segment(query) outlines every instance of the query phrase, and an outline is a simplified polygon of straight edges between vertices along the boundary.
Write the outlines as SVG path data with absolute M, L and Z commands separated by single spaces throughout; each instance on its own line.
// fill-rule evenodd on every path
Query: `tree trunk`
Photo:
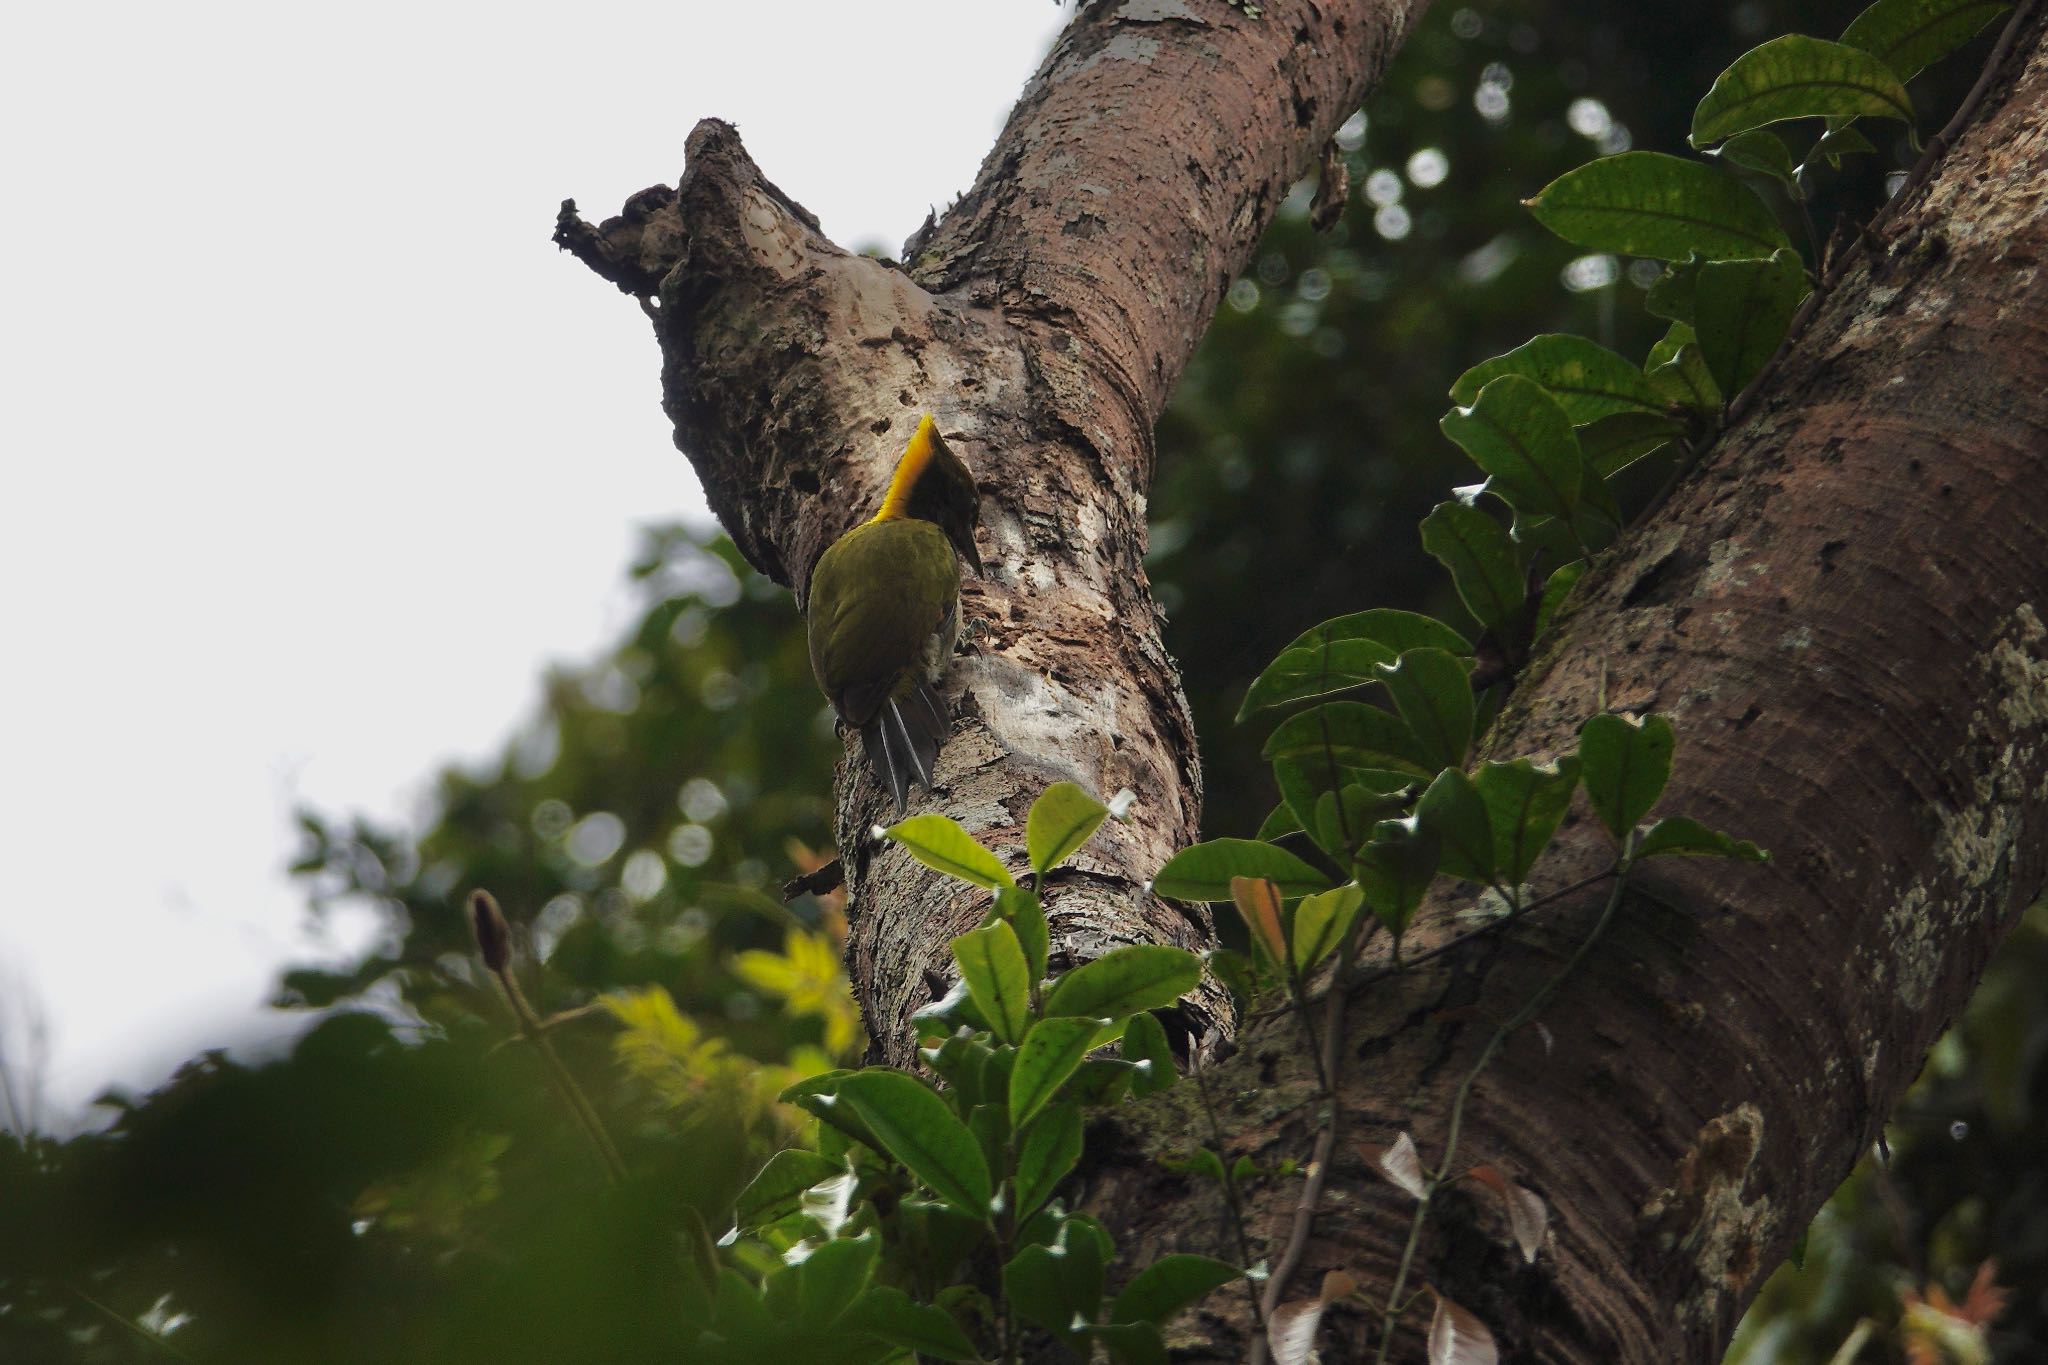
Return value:
M 1046 889 L 1059 958 L 1071 962 L 1131 941 L 1210 946 L 1207 911 L 1167 905 L 1145 890 L 1152 871 L 1197 835 L 1201 781 L 1191 720 L 1143 568 L 1154 423 L 1187 359 L 1285 194 L 1361 98 L 1423 6 L 1398 0 L 1347 0 L 1254 19 L 1221 3 L 1132 0 L 1084 7 L 1027 87 L 972 190 L 907 244 L 904 267 L 846 253 L 819 235 L 816 220 L 762 177 L 728 124 L 706 120 L 690 135 L 681 185 L 643 191 L 596 229 L 565 204 L 556 239 L 648 309 L 663 353 L 664 405 L 720 519 L 751 564 L 803 597 L 812 564 L 838 533 L 870 514 L 919 413 L 928 410 L 975 471 L 983 496 L 985 577 L 965 584 L 966 645 L 948 684 L 958 719 L 937 767 L 945 792 L 932 802 L 1021 871 L 1025 811 L 1044 786 L 1065 778 L 1107 797 L 1126 787 L 1138 796 L 1137 817 L 1100 835 Z M 839 796 L 841 853 L 852 896 L 849 961 L 877 1060 L 905 1066 L 915 1057 L 909 1014 L 943 992 L 954 971 L 947 942 L 982 918 L 986 901 L 866 837 L 886 807 L 849 744 Z M 1185 1005 L 1186 1030 L 1199 1041 L 1229 1027 L 1228 997 L 1212 983 Z M 1109 126 L 1172 136 L 1106 136 Z
M 1489 1198 L 1452 1186 L 1431 1211 L 1408 1288 L 1428 1283 L 1487 1322 L 1510 1361 L 1715 1361 L 1756 1286 L 1872 1138 L 2001 937 L 2048 874 L 2047 484 L 2038 465 L 2048 434 L 2048 61 L 2035 20 L 1959 144 L 1828 297 L 1741 420 L 1663 508 L 1586 577 L 1556 642 L 1530 670 L 1489 742 L 1494 758 L 1560 752 L 1596 709 L 1658 709 L 1678 727 L 1678 772 L 1662 806 L 1769 845 L 1769 866 L 1655 862 L 1633 880 L 1613 928 L 1472 1089 L 1456 1165 L 1492 1164 L 1544 1198 L 1551 1232 L 1533 1266 L 1504 1244 Z M 1034 78 L 969 196 L 911 243 L 903 270 L 839 252 L 754 167 L 724 124 L 698 126 L 682 186 L 645 192 L 595 230 L 565 211 L 561 240 L 650 309 L 663 350 L 665 403 L 719 515 L 752 563 L 799 592 L 821 547 L 869 509 L 917 412 L 930 407 L 981 478 L 989 576 L 968 589 L 979 636 L 953 672 L 960 721 L 941 761 L 941 808 L 1018 867 L 1024 808 L 1049 780 L 1138 792 L 1139 811 L 1050 892 L 1055 925 L 1070 955 L 1139 939 L 1201 946 L 1208 926 L 1143 893 L 1144 878 L 1194 834 L 1200 787 L 1190 726 L 1141 570 L 1152 420 L 1198 335 L 1286 189 L 1360 97 L 1420 7 L 1357 1 L 1246 15 L 1175 0 L 1088 5 Z M 1346 1002 L 1338 1054 L 1341 1128 L 1297 1269 L 1286 1256 L 1302 1179 L 1254 1181 L 1247 1210 L 1252 1252 L 1288 1269 L 1291 1299 L 1342 1267 L 1367 1306 L 1385 1303 L 1414 1208 L 1352 1148 L 1410 1133 L 1433 1163 L 1457 1087 L 1488 1040 L 1585 940 L 1606 894 L 1597 886 L 1378 981 Z M 1083 1201 L 1112 1228 L 1128 1266 L 1176 1249 L 1239 1254 L 1219 1190 L 1158 1161 L 1220 1122 L 1225 1160 L 1309 1158 L 1322 1109 L 1293 1018 L 1255 1022 L 1228 1063 L 1093 1128 Z M 982 901 L 862 838 L 881 805 L 871 783 L 841 785 L 842 850 L 856 897 L 851 965 L 882 1059 L 909 1060 L 907 1016 L 950 975 L 945 941 L 980 918 Z M 1243 1360 L 1249 1326 L 1241 1297 L 1216 1294 L 1179 1329 L 1182 1359 Z M 1598 823 L 1576 814 L 1542 869 L 1560 887 L 1612 858 Z M 1379 1318 L 1346 1300 L 1325 1319 L 1326 1359 L 1353 1359 Z M 1410 947 L 1446 941 L 1455 904 L 1437 902 Z M 1424 1313 L 1404 1318 L 1394 1359 L 1421 1359 Z M 1228 1023 L 1211 995 L 1190 1013 L 1196 1031 Z

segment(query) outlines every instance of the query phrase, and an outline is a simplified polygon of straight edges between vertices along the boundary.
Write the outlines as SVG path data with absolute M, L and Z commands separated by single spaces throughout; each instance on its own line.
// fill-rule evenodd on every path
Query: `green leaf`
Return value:
M 1593 161 L 1562 176 L 1526 203 L 1538 221 L 1558 236 L 1592 250 L 1674 260 L 1696 251 L 1709 260 L 1766 256 L 1790 242 L 1764 202 L 1724 168 L 1653 152 L 1631 151 Z
M 1050 1198 L 1060 1181 L 1073 1169 L 1083 1151 L 1083 1126 L 1080 1111 L 1076 1105 L 1061 1103 L 1048 1107 L 1027 1130 L 1019 1149 L 1016 1177 L 1017 1220 L 1027 1219 Z
M 861 1073 L 848 1069 L 836 1069 L 805 1078 L 785 1088 L 778 1096 L 780 1102 L 796 1106 L 819 1118 L 839 1131 L 879 1153 L 886 1151 L 885 1145 L 856 1109 L 837 1101 L 838 1088 L 847 1080 Z
M 1097 1325 L 1088 1329 L 1087 1335 L 1094 1339 L 1117 1365 L 1168 1365 L 1169 1357 L 1161 1334 L 1157 1326 L 1148 1322 L 1128 1322 Z
M 1009 1302 L 1020 1315 L 1072 1347 L 1081 1337 L 1074 1329 L 1075 1319 L 1092 1324 L 1101 1303 L 1106 1253 L 1085 1219 L 1075 1216 L 1064 1223 L 1053 1245 L 1026 1246 L 1003 1269 L 1003 1284 Z
M 1561 566 L 1550 575 L 1541 597 L 1531 637 L 1532 642 L 1540 641 L 1586 568 L 1586 561 L 1577 560 Z
M 1437 770 L 1425 762 L 1415 737 L 1395 715 L 1364 703 L 1341 701 L 1325 703 L 1287 718 L 1273 731 L 1262 752 L 1267 760 L 1299 756 L 1325 759 L 1339 766 L 1427 777 Z
M 886 1285 L 872 1287 L 847 1312 L 841 1323 L 847 1331 L 864 1333 L 937 1360 L 963 1362 L 981 1360 L 972 1343 L 952 1316 L 939 1307 L 916 1303 L 901 1289 Z
M 1211 949 L 1205 956 L 1205 963 L 1209 970 L 1241 1005 L 1248 1005 L 1257 994 L 1257 973 L 1250 958 L 1237 950 L 1227 949 Z
M 1025 956 L 1030 984 L 1042 981 L 1046 975 L 1049 952 L 1049 930 L 1040 899 L 1031 891 L 1014 887 L 1001 889 L 996 896 L 995 912 L 1011 925 Z
M 1096 1044 L 1102 1018 L 1064 1017 L 1040 1019 L 1031 1027 L 1018 1051 L 1009 1086 L 1009 1110 L 1012 1127 L 1021 1130 L 1056 1094 Z
M 1354 883 L 1302 898 L 1294 913 L 1291 947 L 1294 967 L 1299 972 L 1307 972 L 1340 946 L 1351 930 L 1364 899 L 1363 889 Z
M 1657 411 L 1662 407 L 1634 364 L 1621 355 L 1586 338 L 1569 334 L 1550 333 L 1537 336 L 1508 352 L 1469 369 L 1454 382 L 1449 395 L 1459 406 L 1471 406 L 1486 383 L 1504 374 L 1520 375 L 1540 385 L 1563 409 L 1574 426 L 1612 414 L 1634 410 Z
M 1249 687 L 1236 718 L 1240 722 L 1259 710 L 1342 691 L 1376 681 L 1371 669 L 1394 658 L 1394 651 L 1374 640 L 1351 639 L 1283 650 Z
M 1484 885 L 1494 882 L 1496 869 L 1495 843 L 1488 807 L 1469 777 L 1459 769 L 1445 769 L 1417 801 L 1415 813 L 1422 826 L 1436 834 L 1440 847 L 1440 869 L 1448 875 Z
M 1645 307 L 1648 312 L 1671 321 L 1692 324 L 1699 270 L 1706 262 L 1694 252 L 1683 259 L 1668 262 L 1661 273 L 1646 292 Z
M 1178 1079 L 1176 1063 L 1164 1028 L 1153 1014 L 1145 1012 L 1132 1015 L 1124 1031 L 1120 1052 L 1124 1058 L 1145 1068 L 1133 1078 L 1133 1091 L 1141 1098 L 1170 1088 Z
M 1745 53 L 1723 72 L 1696 108 L 1690 138 L 1693 147 L 1705 147 L 1739 133 L 1784 120 L 1815 116 L 1838 120 L 1867 116 L 1912 121 L 1912 105 L 1898 77 L 1884 61 L 1855 46 L 1794 34 L 1773 39 Z
M 989 1169 L 978 1142 L 941 1097 L 918 1080 L 902 1072 L 872 1068 L 843 1077 L 838 1083 L 836 1103 L 851 1107 L 870 1128 L 884 1150 L 947 1203 L 974 1218 L 986 1218 L 990 1209 L 992 1186 Z
M 1028 815 L 1026 842 L 1033 869 L 1041 877 L 1067 859 L 1093 835 L 1107 816 L 1107 807 L 1076 784 L 1063 781 L 1050 784 L 1034 803 Z
M 937 1046 L 920 1049 L 919 1056 L 947 1085 L 946 1093 L 958 1109 L 984 1103 L 989 1098 L 983 1086 L 983 1073 L 994 1051 L 989 1033 L 970 1033 L 963 1030 L 946 1039 Z
M 1029 1022 L 1032 975 L 1018 936 L 1010 923 L 1001 920 L 953 939 L 951 948 L 974 1002 L 991 1023 L 997 1036 L 1005 1042 L 1019 1043 Z
M 1589 719 L 1581 729 L 1579 749 L 1580 775 L 1593 808 L 1615 837 L 1624 839 L 1660 797 L 1670 775 L 1675 738 L 1669 720 L 1652 714 L 1638 720 L 1606 712 Z
M 993 1032 L 993 1025 L 981 1012 L 973 1000 L 966 984 L 957 981 L 944 997 L 920 1008 L 912 1014 L 912 1021 L 920 1039 L 946 1036 L 963 1026 L 978 1031 Z
M 1686 817 L 1676 816 L 1661 819 L 1647 829 L 1637 844 L 1635 856 L 1637 860 L 1659 856 L 1702 856 L 1728 858 L 1756 862 L 1769 861 L 1770 854 L 1752 842 L 1733 838 Z
M 1476 711 L 1467 663 L 1444 651 L 1425 648 L 1403 652 L 1396 665 L 1379 671 L 1405 724 L 1418 741 L 1425 765 L 1437 769 L 1462 766 L 1472 738 Z
M 1832 168 L 1838 170 L 1844 157 L 1849 155 L 1874 153 L 1876 149 L 1869 139 L 1853 126 L 1829 130 L 1809 149 L 1805 166 L 1809 167 L 1817 160 L 1824 160 Z
M 750 1231 L 799 1209 L 803 1193 L 819 1183 L 845 1173 L 843 1164 L 814 1152 L 788 1148 L 774 1154 L 739 1196 L 735 1208 L 735 1222 L 740 1229 Z
M 971 884 L 992 890 L 1013 885 L 1013 879 L 994 854 L 979 844 L 956 822 L 943 815 L 930 814 L 911 817 L 885 830 L 883 835 L 906 848 L 918 861 L 935 870 Z
M 1488 381 L 1469 406 L 1454 409 L 1441 420 L 1440 427 L 1489 477 L 1488 487 L 1520 511 L 1568 518 L 1576 507 L 1583 478 L 1583 459 L 1564 408 L 1538 383 L 1519 374 L 1504 374 Z
M 1960 46 L 2011 7 L 2006 0 L 1878 0 L 1859 15 L 1843 33 L 1840 42 L 1876 56 L 1900 82 L 1909 81 L 1924 68 Z
M 1810 291 L 1798 256 L 1788 249 L 1767 260 L 1709 262 L 1699 272 L 1693 323 L 1701 353 L 1720 395 L 1737 395 L 1775 354 L 1800 304 Z
M 1522 574 L 1506 530 L 1490 515 L 1463 502 L 1454 500 L 1438 504 L 1420 524 L 1423 548 L 1447 567 L 1461 599 L 1482 627 L 1495 628 L 1512 619 L 1522 608 L 1524 597 Z
M 1347 784 L 1339 792 L 1324 792 L 1317 797 L 1315 805 L 1316 841 L 1339 864 L 1347 862 L 1378 822 L 1402 812 L 1409 803 L 1404 795 L 1380 793 L 1358 784 Z
M 825 1241 L 795 1268 L 799 1324 L 806 1329 L 821 1330 L 832 1326 L 866 1289 L 872 1277 L 879 1251 L 879 1239 L 870 1232 L 856 1238 Z
M 1402 820 L 1383 822 L 1356 861 L 1357 878 L 1369 905 L 1388 929 L 1398 934 L 1406 928 L 1438 868 L 1440 846 L 1434 831 L 1424 828 L 1415 816 Z
M 1164 945 L 1144 944 L 1119 947 L 1062 975 L 1046 998 L 1044 1008 L 1047 1016 L 1076 1016 L 1122 1020 L 1140 1012 L 1170 1006 L 1199 983 L 1202 969 L 1200 957 L 1186 950 Z
M 1173 856 L 1153 878 L 1153 891 L 1159 896 L 1185 901 L 1222 901 L 1230 899 L 1230 879 L 1235 876 L 1269 879 L 1278 885 L 1284 897 L 1294 897 L 1328 886 L 1328 879 L 1293 854 L 1273 845 L 1251 840 L 1225 838 L 1197 844 Z
M 1590 470 L 1603 479 L 1612 476 L 1641 459 L 1656 452 L 1684 434 L 1685 428 L 1681 423 L 1662 413 L 1624 413 L 1601 419 L 1581 429 L 1579 433 L 1582 450 Z
M 1728 139 L 1714 154 L 1724 162 L 1768 177 L 1780 185 L 1795 200 L 1805 197 L 1789 149 L 1779 135 L 1760 128 L 1740 133 Z
M 1298 636 L 1251 686 L 1236 718 L 1241 721 L 1258 709 L 1339 691 L 1374 681 L 1372 669 L 1410 648 L 1435 647 L 1457 654 L 1469 654 L 1472 646 L 1454 630 L 1436 619 L 1406 611 L 1382 608 L 1363 611 L 1325 621 Z
M 1290 643 L 1289 648 L 1311 648 L 1326 642 L 1337 643 L 1352 640 L 1366 640 L 1384 646 L 1388 660 L 1409 649 L 1429 647 L 1439 648 L 1455 654 L 1471 654 L 1471 644 L 1446 623 L 1425 615 L 1391 608 L 1376 608 L 1327 620 L 1304 632 Z
M 1166 1255 L 1137 1273 L 1114 1300 L 1109 1315 L 1112 1322 L 1145 1322 L 1160 1324 L 1214 1290 L 1242 1277 L 1243 1271 L 1220 1260 L 1200 1255 L 1179 1253 Z
M 1085 1107 L 1099 1107 L 1120 1104 L 1140 1071 L 1135 1064 L 1118 1057 L 1091 1056 L 1083 1062 L 1063 1092 L 1066 1097 Z M 1098 1036 L 1098 1042 L 1108 1041 Z
M 1561 822 L 1578 781 L 1578 757 L 1568 756 L 1541 767 L 1525 757 L 1509 762 L 1484 762 L 1473 776 L 1473 785 L 1486 804 L 1495 842 L 1496 877 L 1510 887 L 1519 886 Z
M 1683 322 L 1674 322 L 1666 337 L 1654 345 L 1646 361 L 1646 377 L 1651 386 L 1672 403 L 1710 417 L 1718 412 L 1722 397 L 1697 343 L 1693 327 Z
M 1287 834 L 1302 831 L 1303 825 L 1289 804 L 1284 800 L 1272 810 L 1261 824 L 1255 836 L 1257 840 L 1270 842 Z

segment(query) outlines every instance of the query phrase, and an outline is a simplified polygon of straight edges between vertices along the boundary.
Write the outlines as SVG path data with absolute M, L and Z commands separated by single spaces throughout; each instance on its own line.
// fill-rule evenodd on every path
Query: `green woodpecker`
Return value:
M 842 722 L 859 729 L 870 766 L 888 790 L 901 817 L 912 779 L 933 790 L 933 764 L 950 730 L 946 704 L 934 687 L 950 663 L 958 633 L 960 576 L 955 550 L 979 574 L 982 568 L 974 538 L 979 508 L 972 474 L 940 437 L 932 417 L 926 414 L 907 443 L 876 516 L 841 535 L 815 562 L 808 594 L 808 639 L 815 677 Z

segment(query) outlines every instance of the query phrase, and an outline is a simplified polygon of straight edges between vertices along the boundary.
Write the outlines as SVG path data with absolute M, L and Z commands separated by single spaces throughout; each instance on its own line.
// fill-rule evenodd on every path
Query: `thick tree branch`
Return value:
M 1666 713 L 1678 727 L 1678 773 L 1663 805 L 1772 847 L 1770 866 L 1658 861 L 1635 874 L 1617 924 L 1531 1027 L 1511 1037 L 1472 1093 L 1457 1164 L 1490 1163 L 1540 1193 L 1553 1213 L 1552 1238 L 1533 1267 L 1504 1245 L 1499 1213 L 1486 1199 L 1440 1194 L 1422 1249 L 1421 1276 L 1488 1322 L 1510 1359 L 1550 1362 L 1715 1362 L 1754 1290 L 1874 1137 L 2002 937 L 2048 876 L 2048 563 L 2039 535 L 2048 518 L 2048 53 L 2034 20 L 1980 112 L 1923 190 L 1894 216 L 1888 246 L 1851 270 L 1749 412 L 1657 514 L 1587 577 L 1556 642 L 1533 667 L 1492 739 L 1493 757 L 1564 752 L 1598 706 Z M 1590 888 L 1545 914 L 1376 982 L 1351 1003 L 1343 1098 L 1346 1130 L 1376 1144 L 1411 1131 L 1428 1163 L 1440 1157 L 1452 1092 L 1494 1030 L 1549 979 L 1595 919 L 1602 893 Z M 1133 1155 L 1098 1169 L 1089 1199 L 1140 1263 L 1168 1249 L 1235 1254 L 1218 1197 L 1152 1161 L 1196 1129 L 1177 1090 L 1108 1148 Z M 1315 1126 L 1314 1077 L 1282 1020 L 1253 1028 L 1208 1088 L 1227 1097 L 1228 1160 L 1303 1156 Z M 1413 1204 L 1341 1150 L 1295 1293 L 1342 1267 L 1383 1303 Z M 1539 892 L 1593 873 L 1613 857 L 1606 833 L 1584 813 L 1568 824 Z M 1219 1295 L 1183 1359 L 1242 1359 L 1243 1313 Z M 1254 1238 L 1281 1245 L 1295 1190 L 1278 1182 L 1252 1202 Z M 1349 1359 L 1373 1330 L 1368 1312 L 1331 1311 Z M 1414 1313 L 1393 1358 L 1420 1360 L 1425 1315 Z M 1448 937 L 1450 904 L 1438 905 L 1434 933 Z
M 957 728 L 940 761 L 941 808 L 1021 868 L 1023 814 L 1038 790 L 1064 777 L 1106 796 L 1127 786 L 1139 795 L 1138 817 L 1100 837 L 1048 890 L 1061 955 L 1071 961 L 1132 940 L 1207 946 L 1207 913 L 1162 904 L 1143 890 L 1150 873 L 1196 834 L 1201 784 L 1191 723 L 1142 567 L 1154 420 L 1175 379 L 1286 191 L 1364 92 L 1421 8 L 1420 0 L 1331 0 L 1254 20 L 1219 0 L 1130 0 L 1084 6 L 1031 81 L 969 195 L 910 245 L 908 269 L 846 253 L 819 235 L 814 219 L 761 175 L 728 125 L 706 120 L 690 136 L 681 184 L 637 194 L 620 216 L 593 227 L 565 208 L 556 241 L 650 310 L 662 350 L 664 406 L 719 518 L 750 562 L 803 597 L 812 563 L 836 535 L 872 510 L 895 453 L 925 409 L 976 471 L 983 495 L 985 578 L 968 584 L 969 652 L 954 668 Z M 912 1060 L 908 1018 L 952 973 L 946 942 L 980 918 L 986 898 L 954 889 L 865 838 L 882 805 L 856 764 L 840 790 L 840 841 L 852 899 L 850 964 L 880 1059 Z M 1213 1037 L 1227 1024 L 1227 1001 L 1212 985 L 1187 1005 L 1187 1031 Z

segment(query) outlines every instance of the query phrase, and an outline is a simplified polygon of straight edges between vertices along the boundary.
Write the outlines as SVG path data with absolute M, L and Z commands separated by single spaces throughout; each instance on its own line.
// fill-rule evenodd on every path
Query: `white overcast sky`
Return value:
M 900 243 L 929 210 L 967 187 L 1004 114 L 1067 12 L 1044 0 L 676 0 L 646 5 L 74 3 L 12 6 L 0 31 L 0 241 L 0 460 L 0 1026 L 18 1058 L 25 1014 L 40 1009 L 50 1024 L 49 1101 L 73 1113 L 108 1083 L 149 1086 L 198 1049 L 248 1038 L 279 965 L 329 955 L 286 877 L 293 803 L 411 819 L 438 764 L 487 756 L 532 711 L 545 662 L 587 656 L 626 618 L 622 573 L 636 524 L 704 511 L 659 409 L 657 353 L 637 308 L 547 240 L 563 196 L 601 218 L 641 186 L 677 178 L 686 132 L 704 115 L 733 120 L 762 168 L 844 244 Z

